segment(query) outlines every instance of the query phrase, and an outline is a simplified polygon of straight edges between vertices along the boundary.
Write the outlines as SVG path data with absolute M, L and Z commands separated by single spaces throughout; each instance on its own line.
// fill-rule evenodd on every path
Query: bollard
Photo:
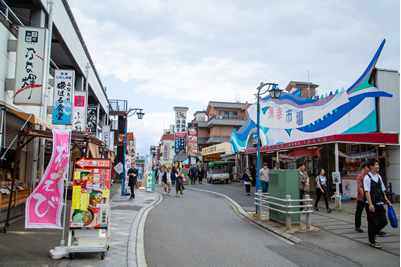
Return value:
M 306 214 L 306 229 L 311 229 L 311 213 L 308 211 L 310 211 L 310 207 L 306 208 L 307 213 Z M 308 205 L 310 205 L 310 195 L 306 195 L 305 198 L 308 199 L 307 204 Z
M 262 200 L 261 195 L 261 190 L 258 190 L 258 198 L 257 203 L 258 201 L 257 206 L 257 216 L 259 220 L 261 217 L 261 205 L 260 207 L 261 203 L 261 198 Z
M 286 230 L 291 230 L 291 214 L 288 213 L 291 211 L 291 204 L 290 199 L 291 201 L 291 197 L 290 195 L 286 195 L 286 207 L 287 205 L 286 212 Z

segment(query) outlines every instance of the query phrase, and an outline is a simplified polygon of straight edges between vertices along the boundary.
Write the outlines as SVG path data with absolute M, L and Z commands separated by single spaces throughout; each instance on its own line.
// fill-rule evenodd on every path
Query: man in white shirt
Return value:
M 267 193 L 267 191 L 269 184 L 269 170 L 267 166 L 267 163 L 265 163 L 264 162 L 263 167 L 260 171 L 260 174 L 259 174 L 262 186 L 262 193 Z
M 364 186 L 365 196 L 366 201 L 365 204 L 365 208 L 367 213 L 368 227 L 369 245 L 374 248 L 381 249 L 381 246 L 375 242 L 375 236 L 388 224 L 386 215 L 386 211 L 383 204 L 385 203 L 391 206 L 391 202 L 387 198 L 385 193 L 386 189 L 383 182 L 381 177 L 378 173 L 379 169 L 379 162 L 375 159 L 370 159 L 367 164 L 370 171 L 365 177 L 363 182 Z

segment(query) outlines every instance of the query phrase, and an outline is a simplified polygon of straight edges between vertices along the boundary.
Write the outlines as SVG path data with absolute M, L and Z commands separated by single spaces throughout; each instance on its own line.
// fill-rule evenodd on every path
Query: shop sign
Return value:
M 68 172 L 69 167 L 70 149 L 70 130 L 61 130 L 55 129 L 52 131 L 53 139 L 53 145 L 51 158 L 42 180 L 40 182 L 31 195 L 27 198 L 26 205 L 25 228 L 50 228 L 61 229 L 62 227 L 61 220 L 61 213 L 63 205 L 64 182 L 63 181 Z
M 332 178 L 333 184 L 341 184 L 341 179 L 340 172 L 332 172 Z
M 157 160 L 160 160 L 161 157 L 160 152 L 161 154 L 161 149 L 159 145 L 157 148 Z
M 75 90 L 74 93 L 73 111 L 72 120 L 72 129 L 76 131 L 86 131 L 87 105 L 87 91 L 79 91 Z
M 103 140 L 105 144 L 106 148 L 110 149 L 110 125 L 103 125 L 103 130 L 102 128 L 103 136 Z
M 71 70 L 55 70 L 55 79 L 53 109 L 53 113 L 52 124 L 71 124 L 72 106 L 73 92 L 75 71 Z
M 18 31 L 16 65 L 15 81 L 14 100 L 14 104 L 29 105 L 42 105 L 43 83 L 43 75 L 47 29 L 31 27 L 19 26 Z
M 198 153 L 198 123 L 188 123 L 188 153 L 187 151 L 188 156 L 197 157 Z
M 111 159 L 87 159 L 83 158 L 75 162 L 74 172 L 73 187 L 70 220 L 70 228 L 75 229 L 106 229 L 108 226 L 110 189 L 111 167 Z
M 112 129 L 110 132 L 109 144 L 109 148 L 112 152 L 114 149 L 114 139 L 115 133 Z
M 168 159 L 169 151 L 169 146 L 168 144 L 164 144 L 163 149 L 163 159 Z
M 92 135 L 96 136 L 97 134 L 98 115 L 98 106 L 88 106 L 87 111 L 87 132 Z
M 175 116 L 175 133 L 186 133 L 186 111 L 176 111 Z M 181 137 L 183 137 L 182 135 Z

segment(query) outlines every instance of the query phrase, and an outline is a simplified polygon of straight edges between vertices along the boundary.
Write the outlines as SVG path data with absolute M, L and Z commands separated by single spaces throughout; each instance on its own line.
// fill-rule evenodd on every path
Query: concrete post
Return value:
M 311 213 L 309 213 L 309 212 L 311 208 L 309 207 L 305 208 L 307 209 L 303 209 L 307 211 L 306 216 L 306 229 L 311 229 Z M 308 205 L 310 205 L 311 204 L 309 198 L 310 200 L 310 195 L 305 195 L 306 199 L 308 199 L 307 204 Z
M 257 194 L 258 200 L 258 201 L 256 205 L 257 205 L 257 216 L 259 220 L 261 217 L 261 206 L 262 194 L 261 190 L 258 190 L 258 196 Z
M 291 211 L 290 205 L 291 207 L 291 202 L 288 202 L 291 200 L 291 196 L 290 195 L 286 195 L 286 207 L 287 205 L 286 212 L 286 230 L 291 230 L 291 214 L 288 213 Z

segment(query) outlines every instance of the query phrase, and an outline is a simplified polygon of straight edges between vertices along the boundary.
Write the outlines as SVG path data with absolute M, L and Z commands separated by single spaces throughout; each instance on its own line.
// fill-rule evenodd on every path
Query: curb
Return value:
M 138 212 L 134 220 L 131 225 L 127 249 L 127 266 L 131 267 L 138 266 L 146 266 L 146 261 L 145 256 L 143 238 L 143 233 L 144 223 L 146 219 L 145 215 L 142 224 L 142 228 L 143 229 L 139 230 L 140 224 L 145 211 L 152 207 L 162 199 L 159 193 L 153 192 L 157 195 L 156 199 L 147 205 L 142 207 Z M 142 247 L 137 246 L 138 241 Z M 145 265 L 141 265 L 144 263 Z
M 263 222 L 254 220 L 250 222 L 264 228 L 269 231 L 274 233 L 291 242 L 297 244 L 303 242 L 302 240 L 294 236 L 277 229 Z M 211 191 L 187 187 L 187 189 L 198 191 L 200 191 L 210 193 L 221 196 L 233 206 L 236 213 L 240 215 L 249 220 L 251 220 L 252 217 L 235 201 L 231 198 L 223 194 Z

